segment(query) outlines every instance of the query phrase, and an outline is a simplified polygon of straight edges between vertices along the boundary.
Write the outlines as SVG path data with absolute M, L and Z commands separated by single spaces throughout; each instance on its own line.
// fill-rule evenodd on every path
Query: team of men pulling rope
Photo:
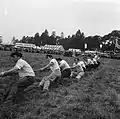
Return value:
M 7 71 L 4 71 L 0 73 L 0 77 L 10 76 L 11 75 L 17 72 L 19 75 L 19 79 L 17 82 L 17 89 L 12 95 L 12 100 L 15 104 L 16 100 L 20 97 L 23 97 L 24 99 L 24 90 L 28 88 L 29 86 L 34 85 L 38 87 L 40 88 L 38 89 L 43 90 L 40 92 L 44 93 L 49 91 L 49 87 L 51 83 L 52 82 L 56 80 L 61 80 L 65 78 L 68 78 L 69 81 L 71 77 L 77 79 L 75 80 L 80 80 L 84 75 L 86 70 L 90 70 L 92 68 L 97 68 L 100 64 L 99 57 L 97 54 L 95 55 L 91 58 L 84 57 L 83 60 L 79 60 L 81 59 L 75 57 L 74 60 L 73 66 L 71 68 L 69 65 L 66 61 L 60 58 L 53 58 L 53 56 L 49 54 L 46 55 L 46 59 L 50 60 L 49 61 L 49 64 L 42 68 L 38 69 L 34 71 L 30 65 L 24 60 L 22 58 L 22 53 L 18 52 L 14 52 L 10 54 L 13 60 L 16 64 L 13 68 Z M 37 80 L 36 82 L 35 73 L 36 72 L 43 71 L 47 69 L 51 69 L 51 74 L 42 78 L 42 80 Z M 9 93 L 10 89 L 4 97 L 4 100 L 8 97 Z

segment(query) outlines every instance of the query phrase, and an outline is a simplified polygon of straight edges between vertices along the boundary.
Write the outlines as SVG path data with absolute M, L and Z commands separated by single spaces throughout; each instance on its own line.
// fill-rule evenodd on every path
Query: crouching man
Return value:
M 16 79 L 17 89 L 13 94 L 13 101 L 17 101 L 18 98 L 23 99 L 24 97 L 24 93 L 23 93 L 26 88 L 34 83 L 35 81 L 34 76 L 35 78 L 35 74 L 32 68 L 26 61 L 22 59 L 22 53 L 18 52 L 13 52 L 11 55 L 12 59 L 16 64 L 13 68 L 7 71 L 2 72 L 1 71 L 0 76 L 3 76 L 1 77 L 12 75 L 17 72 L 19 74 L 19 78 L 17 81 Z M 8 88 L 13 88 L 11 87 L 10 87 Z M 8 91 L 7 93 L 9 93 Z
M 73 63 L 73 67 L 71 67 L 72 71 L 71 73 L 71 77 L 78 79 L 82 79 L 81 78 L 84 74 L 84 70 L 82 66 L 81 65 L 79 58 L 75 58 L 74 61 L 76 62 Z
M 60 79 L 61 75 L 61 73 L 59 65 L 56 59 L 54 59 L 52 55 L 46 55 L 46 57 L 49 61 L 49 64 L 44 67 L 39 69 L 40 71 L 44 71 L 46 69 L 50 68 L 52 72 L 50 72 L 52 73 L 48 76 L 43 77 L 43 78 L 39 84 L 39 85 L 42 89 L 43 86 L 43 92 L 49 91 L 48 90 L 50 85 L 50 81 L 51 82 L 58 78 Z
M 69 64 L 64 60 L 60 58 L 55 59 L 57 60 L 61 70 L 61 74 L 62 76 L 60 77 L 65 78 L 69 78 L 71 74 L 71 70 Z

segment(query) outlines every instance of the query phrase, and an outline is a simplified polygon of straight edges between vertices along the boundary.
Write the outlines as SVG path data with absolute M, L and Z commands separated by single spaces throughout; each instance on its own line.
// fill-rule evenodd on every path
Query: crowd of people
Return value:
M 61 81 L 62 79 L 67 78 L 68 80 L 72 80 L 72 78 L 77 79 L 75 80 L 80 80 L 84 75 L 87 70 L 89 71 L 90 70 L 93 68 L 97 68 L 100 64 L 100 58 L 96 53 L 94 56 L 87 58 L 89 57 L 83 57 L 81 61 L 78 57 L 74 57 L 74 61 L 72 66 L 69 65 L 68 62 L 63 59 L 59 57 L 60 58 L 54 58 L 51 54 L 47 54 L 45 58 L 49 60 L 49 62 L 45 67 L 38 69 L 34 71 L 30 65 L 24 60 L 22 58 L 22 53 L 20 52 L 12 52 L 11 55 L 12 58 L 15 63 L 16 63 L 14 67 L 11 69 L 7 71 L 4 71 L 0 73 L 0 77 L 4 77 L 10 75 L 11 75 L 17 72 L 19 75 L 19 80 L 15 81 L 17 82 L 17 88 L 15 92 L 13 93 L 12 94 L 12 100 L 15 104 L 16 102 L 16 98 L 17 100 L 19 96 L 20 97 L 24 98 L 24 90 L 30 86 L 33 85 L 37 86 L 41 91 L 41 93 L 45 93 L 49 91 L 50 84 L 56 80 L 57 80 Z M 43 77 L 42 80 L 36 80 L 35 75 L 36 72 L 41 72 L 47 70 L 45 69 L 50 69 L 51 71 L 50 75 L 46 76 Z M 7 99 L 8 97 L 8 95 L 4 97 L 4 101 L 6 97 Z M 9 94 L 8 92 L 7 94 Z

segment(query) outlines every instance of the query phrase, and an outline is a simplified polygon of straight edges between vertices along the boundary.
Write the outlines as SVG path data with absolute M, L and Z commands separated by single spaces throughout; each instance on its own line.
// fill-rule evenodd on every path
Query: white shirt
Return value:
M 82 72 L 84 72 L 82 65 L 79 61 L 77 65 L 79 66 L 79 70 Z
M 51 66 L 50 65 L 50 69 L 54 72 L 56 71 L 54 70 L 60 70 L 59 64 L 58 63 L 56 59 L 53 59 L 49 62 L 54 64 Z
M 86 68 L 85 63 L 82 61 L 79 62 L 79 63 L 82 67 Z
M 73 63 L 73 68 L 75 65 L 75 68 L 76 66 L 75 71 L 80 72 L 84 72 L 83 68 L 79 62 L 76 64 L 77 63 Z M 78 67 L 77 68 L 77 66 L 78 66 Z
M 90 64 L 94 64 L 92 60 L 91 59 L 87 59 L 89 65 Z
M 93 57 L 93 61 L 96 65 L 97 64 L 97 60 L 94 58 Z
M 70 68 L 69 64 L 64 60 L 63 60 L 61 61 L 60 62 L 60 69 L 61 67 L 63 71 L 64 70 Z
M 15 67 L 16 67 L 19 69 L 18 74 L 19 72 L 19 77 L 22 78 L 24 78 L 26 76 L 35 76 L 35 74 L 32 68 L 25 60 L 21 59 L 19 59 L 16 64 Z
M 75 63 L 73 63 L 73 67 L 76 66 L 78 65 Z
M 94 57 L 97 61 L 98 60 L 100 59 L 98 55 L 94 55 L 96 56 Z

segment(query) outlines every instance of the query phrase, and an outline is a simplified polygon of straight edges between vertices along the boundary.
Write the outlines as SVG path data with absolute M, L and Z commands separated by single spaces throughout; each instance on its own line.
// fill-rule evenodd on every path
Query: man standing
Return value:
M 52 72 L 50 72 L 52 73 L 48 76 L 43 77 L 43 78 L 39 84 L 40 87 L 44 86 L 43 87 L 43 92 L 44 92 L 48 91 L 49 85 L 50 87 L 50 82 L 55 80 L 56 78 L 60 78 L 61 77 L 61 73 L 59 65 L 56 59 L 54 59 L 52 55 L 46 55 L 46 57 L 49 61 L 49 64 L 44 67 L 39 69 L 40 71 L 44 71 L 46 69 L 50 68 Z
M 35 82 L 34 78 L 35 74 L 32 68 L 26 61 L 22 59 L 22 53 L 18 52 L 13 52 L 11 55 L 11 56 L 13 60 L 16 64 L 13 68 L 7 71 L 2 72 L 1 71 L 0 76 L 4 77 L 5 76 L 11 75 L 17 72 L 19 75 L 19 79 L 17 83 L 17 90 L 18 91 L 14 92 L 14 96 L 13 96 L 15 100 L 14 100 L 12 101 L 16 101 L 17 98 L 19 97 L 23 98 L 25 96 L 23 95 L 24 89 L 25 89 L 29 86 L 33 84 Z

